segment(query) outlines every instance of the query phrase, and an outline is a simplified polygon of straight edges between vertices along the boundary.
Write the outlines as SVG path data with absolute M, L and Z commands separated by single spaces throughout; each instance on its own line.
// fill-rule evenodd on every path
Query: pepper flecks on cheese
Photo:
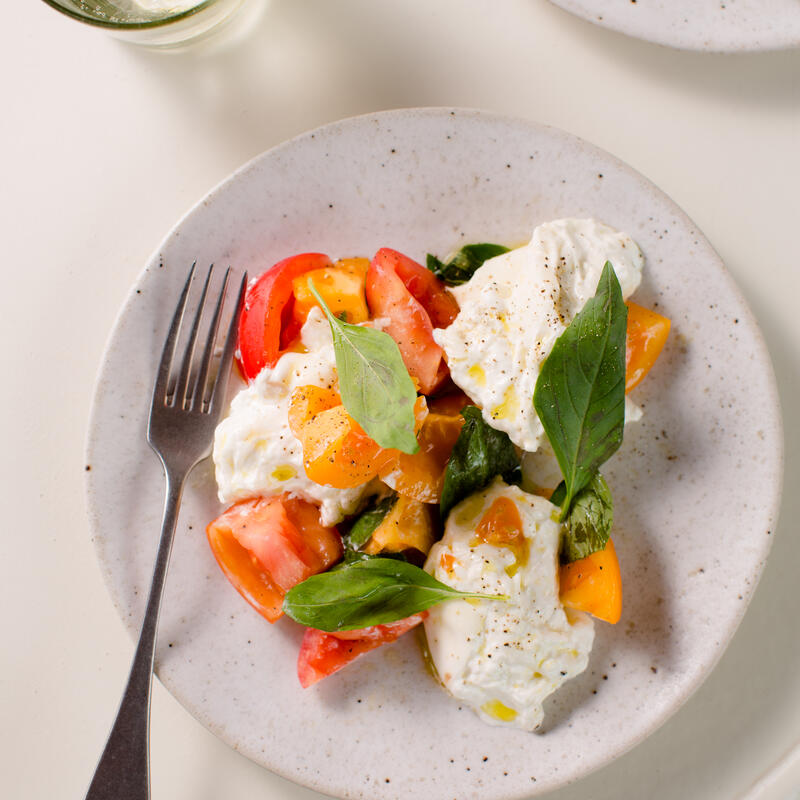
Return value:
M 318 484 L 307 477 L 303 465 L 302 447 L 291 431 L 288 421 L 288 410 L 293 389 L 305 385 L 331 386 L 337 383 L 336 365 L 330 327 L 320 308 L 315 307 L 310 312 L 301 332 L 302 352 L 285 352 L 273 368 L 265 367 L 251 384 L 236 395 L 232 402 L 229 416 L 220 423 L 215 434 L 213 457 L 220 501 L 226 503 L 257 496 L 271 496 L 288 492 L 320 505 L 321 524 L 328 526 L 336 524 L 357 510 L 362 498 L 371 489 L 369 485 L 344 490 Z
M 594 635 L 593 621 L 587 614 L 564 610 L 559 599 L 558 572 L 559 525 L 555 520 L 558 509 L 543 498 L 526 493 L 497 479 L 487 489 L 462 501 L 449 514 L 443 539 L 432 547 L 424 568 L 439 580 L 461 591 L 506 595 L 507 600 L 489 601 L 449 600 L 431 608 L 424 624 L 430 655 L 442 684 L 458 699 L 473 708 L 484 721 L 495 725 L 533 730 L 543 721 L 543 700 L 567 680 L 581 673 L 587 666 Z M 515 514 L 519 530 L 514 531 Z
M 486 423 L 506 432 L 515 444 L 530 453 L 537 450 L 545 434 L 531 402 L 540 368 L 555 342 L 594 292 L 606 260 L 612 263 L 625 299 L 636 290 L 641 278 L 643 256 L 631 237 L 593 219 L 562 219 L 537 226 L 529 244 L 486 261 L 466 284 L 452 289 L 462 311 L 448 328 L 434 330 L 435 341 L 443 347 L 453 381 L 482 408 Z

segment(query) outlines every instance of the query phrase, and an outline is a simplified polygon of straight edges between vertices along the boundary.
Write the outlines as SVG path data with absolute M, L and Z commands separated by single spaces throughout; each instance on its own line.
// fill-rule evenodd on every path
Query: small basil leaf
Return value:
M 560 547 L 560 556 L 562 563 L 569 563 L 586 557 L 594 552 L 605 549 L 613 522 L 613 505 L 610 490 L 605 480 L 598 471 L 592 478 L 588 484 L 576 495 L 562 527 Z
M 610 262 L 606 262 L 594 297 L 589 300 L 558 339 L 543 364 L 534 390 L 534 405 L 558 461 L 566 486 L 561 519 L 566 518 L 575 495 L 589 482 L 596 471 L 620 446 L 623 434 L 625 386 L 625 354 L 627 311 L 618 281 Z
M 417 453 L 419 447 L 414 430 L 414 406 L 416 399 L 416 390 L 401 357 L 397 344 L 387 333 L 368 327 L 343 322 L 332 315 L 310 278 L 307 284 L 327 317 L 331 328 L 342 403 L 349 414 L 380 447 L 395 448 L 409 454 Z
M 345 538 L 346 549 L 357 550 L 367 543 L 374 531 L 391 510 L 397 499 L 397 495 L 391 495 L 381 500 L 371 508 L 363 512 L 353 524 Z
M 487 243 L 465 245 L 449 262 L 445 263 L 432 254 L 428 254 L 426 260 L 426 267 L 448 285 L 459 285 L 468 281 L 479 267 L 487 260 L 507 252 L 509 248 L 499 245 Z
M 507 434 L 491 427 L 484 420 L 480 409 L 474 406 L 467 406 L 461 412 L 465 422 L 447 463 L 440 503 L 441 516 L 443 521 L 452 507 L 463 499 L 488 485 L 495 476 L 500 475 L 513 481 L 519 474 L 520 462 L 515 448 Z
M 283 611 L 297 622 L 324 631 L 343 631 L 390 623 L 410 616 L 447 599 L 460 598 L 507 599 L 503 597 L 460 592 L 440 582 L 418 567 L 400 560 L 376 557 L 355 561 L 338 569 L 312 576 L 289 590 L 284 598 Z

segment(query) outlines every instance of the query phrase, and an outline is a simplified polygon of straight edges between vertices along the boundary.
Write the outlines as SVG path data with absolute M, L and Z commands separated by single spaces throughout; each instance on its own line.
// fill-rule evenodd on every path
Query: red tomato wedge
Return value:
M 308 271 L 333 266 L 327 255 L 316 253 L 304 253 L 283 260 L 277 263 L 248 285 L 246 292 L 238 330 L 239 365 L 243 374 L 248 381 L 252 381 L 265 366 L 273 366 L 291 341 L 299 332 L 299 327 L 292 321 L 293 291 L 293 280 Z M 288 326 L 293 327 L 291 331 L 283 330 Z
M 245 599 L 261 614 L 271 622 L 279 618 L 284 594 L 295 585 L 312 575 L 326 570 L 340 559 L 343 551 L 341 537 L 336 529 L 321 526 L 317 506 L 284 494 L 278 497 L 251 499 L 234 504 L 207 526 L 207 536 L 213 553 L 224 574 Z
M 453 295 L 446 288 L 444 283 L 425 267 L 399 252 L 384 247 L 376 256 L 382 255 L 386 264 L 391 266 L 411 294 L 424 308 L 435 328 L 446 328 L 451 324 L 459 312 L 459 306 Z
M 306 628 L 298 658 L 298 678 L 304 689 L 342 668 L 358 657 L 386 643 L 391 642 L 423 621 L 428 612 L 423 612 L 402 620 L 384 625 L 379 625 L 357 630 L 329 633 L 311 628 Z
M 420 391 L 424 394 L 431 394 L 448 375 L 443 363 L 443 350 L 434 340 L 431 312 L 440 326 L 450 323 L 458 311 L 458 306 L 437 278 L 420 265 L 398 252 L 384 247 L 377 252 L 371 263 L 367 274 L 366 291 L 367 302 L 373 317 L 389 319 L 385 329 L 398 345 L 401 355 L 410 375 L 418 381 Z

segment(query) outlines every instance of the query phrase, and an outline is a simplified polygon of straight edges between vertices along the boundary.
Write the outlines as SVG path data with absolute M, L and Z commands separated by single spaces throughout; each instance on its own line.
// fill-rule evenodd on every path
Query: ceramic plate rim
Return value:
M 680 28 L 676 31 L 664 30 L 649 30 L 646 24 L 624 21 L 610 20 L 602 13 L 602 7 L 592 8 L 593 0 L 549 0 L 552 4 L 575 16 L 600 27 L 646 42 L 685 51 L 713 53 L 744 53 L 771 52 L 791 49 L 800 45 L 800 31 L 791 36 L 778 35 L 766 36 L 745 35 L 729 37 L 715 40 L 712 34 L 701 42 L 693 31 Z

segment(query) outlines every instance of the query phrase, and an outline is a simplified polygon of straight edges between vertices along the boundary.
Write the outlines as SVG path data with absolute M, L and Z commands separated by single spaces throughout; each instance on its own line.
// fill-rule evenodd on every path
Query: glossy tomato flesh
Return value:
M 384 248 L 380 252 L 387 263 L 391 265 L 410 293 L 424 308 L 435 328 L 446 328 L 451 324 L 459 312 L 459 306 L 453 295 L 447 290 L 443 282 L 428 269 L 412 259 L 394 250 Z
M 272 623 L 279 618 L 284 594 L 295 585 L 314 574 L 325 571 L 342 557 L 342 542 L 338 530 L 320 525 L 317 507 L 304 501 L 282 495 L 278 497 L 251 499 L 234 504 L 207 526 L 207 536 L 213 553 L 224 574 L 245 599 L 260 613 Z
M 424 394 L 431 394 L 448 375 L 443 359 L 443 350 L 434 340 L 432 319 L 422 302 L 409 289 L 400 274 L 405 274 L 423 297 L 429 298 L 436 296 L 429 283 L 410 268 L 409 263 L 423 270 L 421 266 L 394 250 L 383 248 L 377 252 L 370 265 L 367 275 L 366 290 L 367 302 L 373 317 L 389 320 L 384 329 L 396 342 L 410 375 L 418 381 L 420 391 Z M 444 319 L 449 315 L 439 311 L 437 303 L 436 319 Z M 439 281 L 429 273 L 431 280 Z
M 421 612 L 405 619 L 384 625 L 378 625 L 356 630 L 330 633 L 311 628 L 306 629 L 298 658 L 298 678 L 304 689 L 342 668 L 360 656 L 386 643 L 391 642 L 423 621 L 428 612 Z

